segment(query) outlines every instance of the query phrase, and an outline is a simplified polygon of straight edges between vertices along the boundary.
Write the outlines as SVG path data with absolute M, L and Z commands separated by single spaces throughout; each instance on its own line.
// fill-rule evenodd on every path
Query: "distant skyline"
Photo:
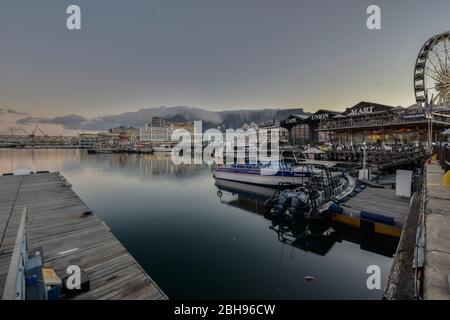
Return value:
M 355 0 L 243 0 L 239 1 L 193 0 L 76 1 L 46 0 L 35 1 L 3 0 L 0 5 L 0 108 L 30 113 L 34 116 L 47 117 L 74 114 L 88 118 L 162 106 L 192 106 L 214 111 L 239 109 L 302 108 L 309 113 L 321 108 L 342 110 L 361 101 L 407 106 L 414 103 L 412 80 L 413 67 L 420 47 L 429 37 L 450 29 L 450 0 L 419 1 L 413 0 L 377 1 Z M 71 3 L 81 6 L 82 30 L 70 31 L 66 29 L 66 9 Z M 366 25 L 366 8 L 372 4 L 380 5 L 382 30 L 367 30 Z

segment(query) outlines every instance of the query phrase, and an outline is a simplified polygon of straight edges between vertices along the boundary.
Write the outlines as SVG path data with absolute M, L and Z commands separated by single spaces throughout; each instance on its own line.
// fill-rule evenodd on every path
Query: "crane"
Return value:
M 37 132 L 41 133 L 44 137 L 48 137 L 48 135 L 40 128 L 39 127 L 39 123 L 37 123 L 33 131 L 29 136 L 29 137 L 33 138 L 35 137 Z
M 15 136 L 15 132 L 20 131 L 21 131 L 27 136 L 31 135 L 23 128 L 22 127 L 14 128 L 16 127 L 11 127 L 9 128 L 12 136 Z

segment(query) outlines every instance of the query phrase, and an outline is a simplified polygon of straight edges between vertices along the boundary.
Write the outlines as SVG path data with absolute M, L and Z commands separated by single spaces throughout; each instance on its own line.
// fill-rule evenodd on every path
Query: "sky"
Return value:
M 396 106 L 407 106 L 414 103 L 412 76 L 415 60 L 421 46 L 429 37 L 450 29 L 450 0 L 419 1 L 415 0 L 270 0 L 107 0 L 72 1 L 58 0 L 0 0 L 0 108 L 11 109 L 43 117 L 73 114 L 92 117 L 153 107 L 186 105 L 215 111 L 219 110 L 302 107 L 311 112 L 321 108 L 342 110 L 364 100 Z M 69 31 L 66 27 L 66 8 L 72 4 L 80 5 L 82 29 Z M 366 26 L 367 8 L 372 3 L 381 7 L 381 30 L 369 30 Z

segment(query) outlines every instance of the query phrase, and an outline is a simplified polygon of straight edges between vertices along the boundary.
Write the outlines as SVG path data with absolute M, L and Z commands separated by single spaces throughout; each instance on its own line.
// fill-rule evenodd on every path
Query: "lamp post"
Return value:
M 363 178 L 366 180 L 368 180 L 368 172 L 366 170 L 367 163 L 366 162 L 366 158 L 367 148 L 365 140 L 363 143 Z

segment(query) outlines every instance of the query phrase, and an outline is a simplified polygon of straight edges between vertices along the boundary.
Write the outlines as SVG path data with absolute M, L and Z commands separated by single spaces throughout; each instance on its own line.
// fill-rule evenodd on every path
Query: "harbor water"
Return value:
M 290 223 L 271 220 L 263 203 L 270 190 L 233 183 L 215 183 L 211 169 L 205 165 L 174 165 L 169 155 L 161 154 L 148 155 L 128 154 L 89 154 L 84 150 L 46 150 L 0 149 L 0 174 L 22 169 L 59 171 L 70 181 L 74 190 L 101 220 L 105 221 L 115 235 L 154 280 L 171 299 L 381 299 L 399 239 L 381 235 L 368 235 L 353 227 L 328 220 Z M 381 269 L 381 288 L 369 290 L 367 268 L 374 265 Z

